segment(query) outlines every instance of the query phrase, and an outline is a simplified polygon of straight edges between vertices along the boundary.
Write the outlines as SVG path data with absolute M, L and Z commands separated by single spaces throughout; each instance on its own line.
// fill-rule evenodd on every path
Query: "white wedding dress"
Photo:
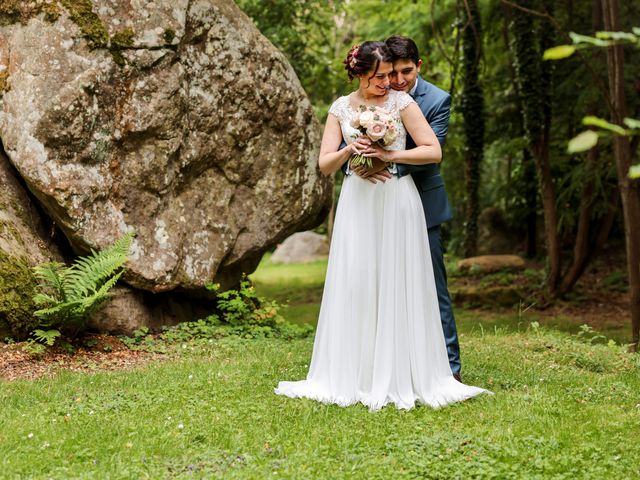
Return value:
M 280 382 L 274 393 L 291 397 L 304 397 L 342 406 L 347 406 L 360 402 L 374 411 L 392 402 L 400 409 L 410 409 L 417 403 L 438 407 L 464 400 L 487 391 L 454 380 L 450 369 L 440 317 L 424 213 L 418 192 L 411 176 L 393 177 L 382 183 L 373 184 L 355 175 L 345 177 L 337 208 L 323 296 L 310 367 L 306 380 Z M 388 149 L 399 150 L 405 148 L 406 132 L 401 122 L 399 112 L 414 101 L 407 93 L 391 90 L 383 108 L 395 116 L 399 135 Z M 354 112 L 347 95 L 336 100 L 328 112 L 339 119 L 344 140 L 349 143 L 360 133 L 349 125 Z

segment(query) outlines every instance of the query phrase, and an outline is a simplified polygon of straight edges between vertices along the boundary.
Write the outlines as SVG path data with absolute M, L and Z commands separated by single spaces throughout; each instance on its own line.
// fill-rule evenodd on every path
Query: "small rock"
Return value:
M 270 260 L 275 263 L 303 263 L 326 259 L 329 252 L 329 245 L 326 236 L 309 231 L 296 233 L 287 238 L 283 243 L 278 246 Z
M 473 269 L 480 273 L 488 273 L 506 269 L 514 269 L 521 270 L 526 267 L 525 261 L 520 257 L 516 255 L 486 255 L 482 256 L 472 257 L 458 261 L 458 268 L 463 271 Z

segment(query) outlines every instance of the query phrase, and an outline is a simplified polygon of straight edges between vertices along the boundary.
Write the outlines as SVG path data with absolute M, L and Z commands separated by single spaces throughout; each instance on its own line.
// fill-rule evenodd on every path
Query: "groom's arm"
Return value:
M 449 125 L 451 104 L 451 97 L 448 93 L 435 109 L 435 113 L 431 117 L 427 119 L 437 138 L 441 146 L 444 147 Z M 398 166 L 400 176 L 423 170 L 429 167 L 426 165 L 413 165 L 399 164 Z

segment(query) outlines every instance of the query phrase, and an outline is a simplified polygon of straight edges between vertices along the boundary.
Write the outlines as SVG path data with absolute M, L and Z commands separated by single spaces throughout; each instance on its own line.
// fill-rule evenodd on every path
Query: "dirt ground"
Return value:
M 5 344 L 0 342 L 0 380 L 33 379 L 46 376 L 51 376 L 61 370 L 89 372 L 117 370 L 135 367 L 163 357 L 157 354 L 138 350 L 132 350 L 125 346 L 118 337 L 106 335 L 88 335 L 80 340 L 85 346 L 79 346 L 71 354 L 59 348 L 49 351 L 41 356 L 33 356 L 22 350 L 25 343 Z

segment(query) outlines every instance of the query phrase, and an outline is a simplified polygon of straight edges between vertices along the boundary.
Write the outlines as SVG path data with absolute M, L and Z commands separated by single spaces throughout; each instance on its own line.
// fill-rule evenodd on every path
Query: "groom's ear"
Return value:
M 421 68 L 423 64 L 423 63 L 422 59 L 419 59 L 417 65 L 416 63 L 417 71 L 420 72 Z

